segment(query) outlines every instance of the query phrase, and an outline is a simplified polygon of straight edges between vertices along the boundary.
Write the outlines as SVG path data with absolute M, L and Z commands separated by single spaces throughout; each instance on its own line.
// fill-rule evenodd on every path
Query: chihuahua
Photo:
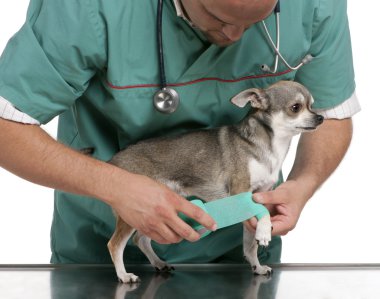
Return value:
M 292 137 L 302 132 L 314 130 L 323 122 L 323 117 L 311 111 L 313 98 L 306 88 L 300 84 L 290 81 L 280 81 L 264 89 L 252 88 L 241 92 L 230 100 L 237 107 L 243 108 L 249 103 L 251 107 L 246 117 L 236 124 L 212 129 L 191 132 L 175 137 L 162 137 L 145 140 L 130 146 L 115 155 L 109 162 L 130 172 L 150 177 L 164 184 L 182 196 L 195 196 L 206 201 L 210 201 L 244 192 L 270 191 L 277 181 L 282 164 L 290 145 Z M 127 273 L 124 266 L 123 253 L 126 244 L 132 235 L 135 243 L 147 257 L 152 265 L 161 271 L 169 271 L 173 268 L 156 255 L 151 246 L 151 239 L 130 226 L 116 214 L 116 229 L 108 244 L 108 248 L 117 272 L 118 279 L 124 283 L 135 283 L 140 279 L 132 273 Z M 252 233 L 244 227 L 243 238 L 244 255 L 252 267 L 254 273 L 262 275 L 271 275 L 271 268 L 260 264 L 257 255 L 258 245 L 267 246 L 271 239 L 271 225 L 270 216 L 265 216 L 258 221 L 256 233 Z

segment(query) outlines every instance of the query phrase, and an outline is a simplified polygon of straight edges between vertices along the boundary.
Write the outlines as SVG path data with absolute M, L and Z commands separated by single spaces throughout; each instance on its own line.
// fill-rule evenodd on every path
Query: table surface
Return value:
M 0 265 L 0 298 L 4 299 L 23 298 L 63 298 L 67 299 L 86 298 L 113 298 L 117 299 L 126 298 L 220 298 L 236 298 L 325 299 L 340 299 L 361 298 L 365 299 L 380 298 L 380 264 L 283 264 L 273 266 L 273 275 L 269 277 L 253 275 L 248 265 L 208 265 L 175 265 L 176 269 L 173 273 L 158 273 L 149 265 L 127 265 L 127 270 L 139 276 L 141 280 L 140 284 L 131 285 L 119 283 L 112 265 Z

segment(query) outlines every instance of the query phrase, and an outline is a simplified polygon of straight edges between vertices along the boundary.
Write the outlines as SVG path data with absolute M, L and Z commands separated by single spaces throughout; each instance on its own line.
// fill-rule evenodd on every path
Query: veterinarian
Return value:
M 181 98 L 175 113 L 162 113 L 153 107 L 153 96 L 161 86 L 156 33 L 157 1 L 45 0 L 31 0 L 25 24 L 9 42 L 0 60 L 0 165 L 27 180 L 56 189 L 51 237 L 52 263 L 111 263 L 106 245 L 114 229 L 114 218 L 111 207 L 127 222 L 159 243 L 154 245 L 155 253 L 171 263 L 242 262 L 242 224 L 214 232 L 210 237 L 199 240 L 199 235 L 177 217 L 177 212 L 183 212 L 212 230 L 214 223 L 210 217 L 164 186 L 148 178 L 132 174 L 105 163 L 118 151 L 139 140 L 154 136 L 171 135 L 190 130 L 214 127 L 237 122 L 248 110 L 234 107 L 229 101 L 232 96 L 245 89 L 253 87 L 265 87 L 279 80 L 295 80 L 305 85 L 311 92 L 315 100 L 313 107 L 327 119 L 317 131 L 301 136 L 294 165 L 288 178 L 273 191 L 254 194 L 255 200 L 268 206 L 272 212 L 273 232 L 274 237 L 268 250 L 260 252 L 261 261 L 267 263 L 280 262 L 281 236 L 294 228 L 307 201 L 341 162 L 352 137 L 351 117 L 361 109 L 356 98 L 353 65 L 345 0 L 289 0 L 281 2 L 281 53 L 290 65 L 296 65 L 309 53 L 314 59 L 295 71 L 280 62 L 275 73 L 264 71 L 260 65 L 274 66 L 276 56 L 260 21 L 264 19 L 272 39 L 276 38 L 275 1 L 201 0 L 164 0 L 162 28 L 163 50 L 167 83 Z M 59 115 L 58 143 L 39 127 Z M 126 250 L 130 263 L 146 262 L 144 255 L 130 243 Z M 254 219 L 245 223 L 250 230 L 256 226 Z M 92 158 L 77 151 L 84 150 L 92 153 Z M 184 239 L 192 241 L 177 243 Z

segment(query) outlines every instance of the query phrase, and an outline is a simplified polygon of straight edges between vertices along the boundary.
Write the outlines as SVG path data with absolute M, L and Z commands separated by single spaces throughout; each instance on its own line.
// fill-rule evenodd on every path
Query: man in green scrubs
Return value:
M 115 223 L 111 207 L 128 223 L 155 240 L 154 249 L 160 257 L 172 263 L 242 262 L 242 223 L 219 231 L 203 239 L 176 215 L 183 212 L 212 230 L 215 223 L 209 216 L 166 187 L 148 178 L 130 173 L 105 163 L 118 151 L 133 143 L 149 137 L 176 134 L 190 130 L 214 127 L 238 122 L 248 111 L 230 105 L 229 99 L 243 89 L 254 87 L 265 87 L 279 80 L 295 80 L 309 88 L 315 100 L 313 107 L 328 118 L 318 130 L 301 136 L 294 165 L 286 181 L 275 190 L 254 195 L 256 201 L 267 205 L 271 209 L 274 237 L 268 250 L 260 253 L 261 262 L 271 263 L 280 262 L 281 237 L 294 228 L 306 202 L 336 168 L 347 150 L 352 134 L 351 116 L 360 109 L 356 99 L 350 40 L 345 0 L 286 0 L 281 3 L 281 53 L 292 66 L 298 64 L 307 53 L 315 58 L 296 72 L 281 64 L 275 74 L 262 72 L 261 64 L 273 65 L 275 56 L 259 21 L 265 19 L 272 38 L 276 37 L 275 18 L 272 11 L 277 1 L 209 0 L 164 0 L 162 27 L 167 83 L 175 87 L 181 98 L 180 106 L 174 114 L 163 114 L 154 109 L 152 99 L 160 83 L 156 37 L 157 1 L 85 0 L 31 0 L 26 22 L 9 42 L 0 60 L 0 104 L 7 113 L 0 114 L 0 165 L 27 180 L 56 189 L 53 221 L 51 235 L 52 263 L 111 263 L 106 245 L 113 231 Z M 59 115 L 58 142 L 54 140 L 39 127 Z M 148 262 L 142 253 L 132 244 L 128 244 L 125 254 L 127 262 Z M 93 149 L 92 157 L 80 154 L 77 150 Z M 255 228 L 255 219 L 245 223 L 250 230 Z M 346 106 L 357 107 L 347 111 Z

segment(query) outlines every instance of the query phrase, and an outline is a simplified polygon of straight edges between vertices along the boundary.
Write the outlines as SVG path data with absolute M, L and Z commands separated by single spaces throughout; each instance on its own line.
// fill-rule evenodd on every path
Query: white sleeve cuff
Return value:
M 358 113 L 361 109 L 358 99 L 356 95 L 356 92 L 354 92 L 351 97 L 346 100 L 342 103 L 332 108 L 326 109 L 314 109 L 315 112 L 321 115 L 326 119 L 343 119 L 352 117 L 354 114 Z
M 343 119 L 352 117 L 354 114 L 358 113 L 361 109 L 358 99 L 355 92 L 354 92 L 352 96 L 339 105 L 329 109 L 315 109 L 314 111 L 319 114 L 323 116 L 327 119 Z M 18 110 L 8 101 L 0 96 L 0 117 L 9 120 L 26 124 L 40 125 L 40 122 L 28 115 Z
M 21 123 L 27 124 L 40 125 L 40 122 L 31 117 L 15 108 L 11 103 L 2 97 L 0 95 L 0 118 L 1 118 Z

